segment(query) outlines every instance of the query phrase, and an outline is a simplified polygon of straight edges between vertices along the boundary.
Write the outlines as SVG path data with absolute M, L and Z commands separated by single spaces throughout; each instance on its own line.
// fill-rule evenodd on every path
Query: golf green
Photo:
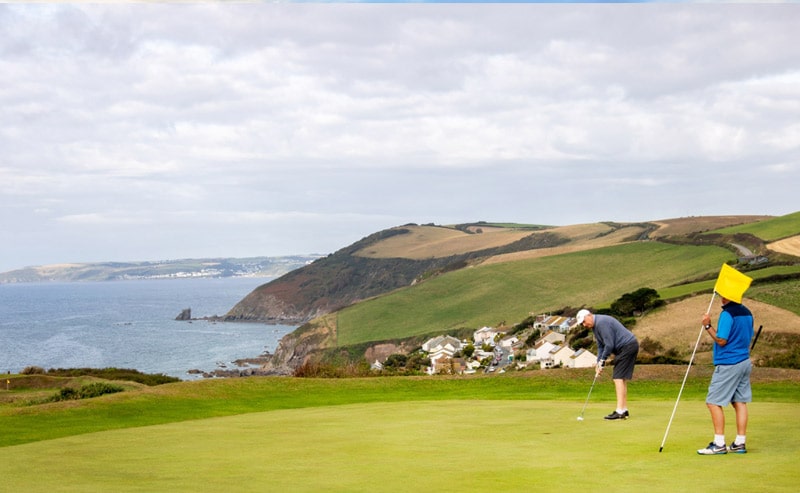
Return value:
M 0 448 L 0 492 L 131 492 L 286 491 L 296 492 L 425 491 L 596 491 L 701 492 L 718 490 L 796 492 L 797 466 L 800 456 L 795 440 L 800 434 L 797 403 L 751 403 L 747 454 L 705 457 L 694 452 L 708 443 L 713 430 L 703 401 L 681 401 L 662 452 L 658 452 L 675 402 L 661 401 L 631 402 L 631 420 L 605 422 L 610 403 L 589 402 L 584 421 L 577 421 L 583 402 L 536 400 L 447 400 L 354 404 L 263 412 L 93 433 Z M 728 442 L 733 438 L 733 411 L 726 407 Z

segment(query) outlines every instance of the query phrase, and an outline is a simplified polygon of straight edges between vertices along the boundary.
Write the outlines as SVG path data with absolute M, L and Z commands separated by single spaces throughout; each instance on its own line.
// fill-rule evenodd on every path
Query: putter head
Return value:
M 585 419 L 581 416 L 580 415 L 577 419 L 577 421 L 582 421 Z

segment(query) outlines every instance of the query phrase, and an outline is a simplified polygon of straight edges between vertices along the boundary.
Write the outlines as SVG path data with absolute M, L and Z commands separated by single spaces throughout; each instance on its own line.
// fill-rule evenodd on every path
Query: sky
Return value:
M 781 215 L 800 210 L 800 4 L 295 4 L 277 3 L 191 4 L 0 4 L 0 272 L 35 265 L 75 262 L 129 261 L 331 253 L 377 231 L 409 223 L 444 225 L 478 221 L 565 225 L 606 221 L 633 222 L 692 216 L 740 214 Z

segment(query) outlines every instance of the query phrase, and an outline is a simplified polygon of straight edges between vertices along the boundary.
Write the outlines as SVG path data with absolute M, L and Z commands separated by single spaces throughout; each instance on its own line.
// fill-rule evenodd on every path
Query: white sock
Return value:
M 622 410 L 620 409 L 616 409 L 616 411 L 618 414 L 622 414 L 626 411 L 628 410 L 626 409 Z
M 745 443 L 746 439 L 745 435 L 736 435 L 734 442 L 735 445 L 740 445 Z
M 722 446 L 726 445 L 724 435 L 719 435 L 715 434 L 714 437 L 714 443 L 718 446 Z

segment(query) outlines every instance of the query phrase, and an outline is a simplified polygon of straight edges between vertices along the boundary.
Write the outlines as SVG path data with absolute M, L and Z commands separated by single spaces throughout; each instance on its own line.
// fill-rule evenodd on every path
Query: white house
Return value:
M 446 352 L 451 356 L 456 352 L 462 350 L 462 342 L 456 338 L 448 335 L 443 335 L 432 338 L 422 344 L 422 350 L 429 353 Z
M 546 316 L 534 324 L 535 327 L 541 329 L 547 329 L 562 333 L 566 333 L 576 323 L 574 318 L 559 316 Z
M 551 330 L 549 330 L 536 342 L 545 341 L 550 342 L 554 344 L 563 344 L 566 340 L 566 335 L 562 333 Z
M 515 345 L 519 343 L 519 338 L 515 336 L 512 336 L 504 338 L 500 341 L 500 346 L 507 349 L 510 349 Z
M 597 356 L 584 349 L 580 349 L 573 354 L 570 358 L 569 364 L 567 366 L 571 368 L 586 368 L 594 366 L 597 360 Z
M 548 341 L 542 341 L 540 340 L 534 348 L 529 349 L 526 355 L 526 361 L 530 362 L 534 362 L 543 360 L 548 358 L 550 352 L 555 346 L 554 344 Z
M 568 367 L 571 357 L 574 353 L 574 351 L 566 345 L 559 345 L 561 346 L 556 346 L 550 351 L 549 355 L 553 362 L 553 366 L 561 365 L 563 367 Z
M 476 330 L 473 335 L 473 340 L 475 341 L 475 345 L 478 346 L 488 343 L 494 345 L 494 339 L 498 332 L 493 328 L 486 326 L 480 329 Z

